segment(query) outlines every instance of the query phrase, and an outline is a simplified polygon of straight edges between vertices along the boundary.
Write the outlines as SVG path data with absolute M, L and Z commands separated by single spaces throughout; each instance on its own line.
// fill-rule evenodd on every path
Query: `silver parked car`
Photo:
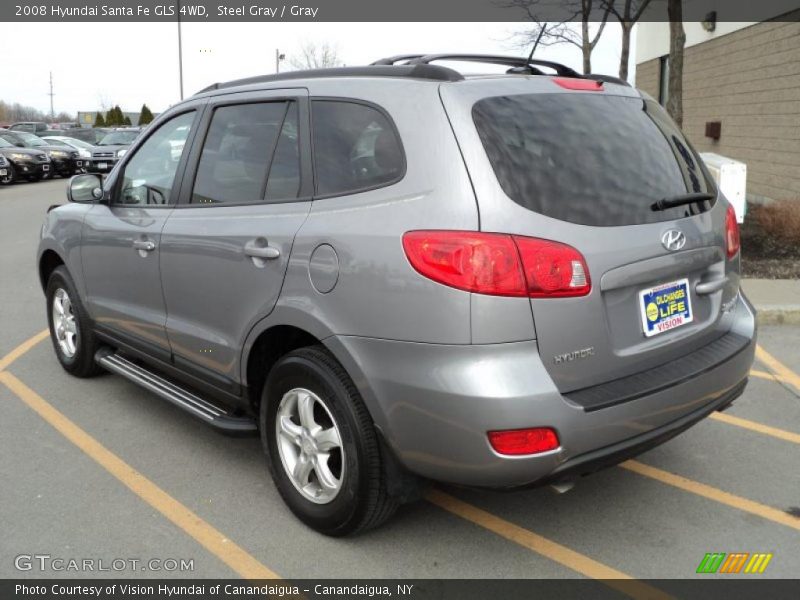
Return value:
M 740 290 L 738 229 L 732 208 L 715 186 L 697 153 L 660 106 L 645 94 L 614 78 L 580 75 L 565 66 L 520 58 L 461 55 L 413 55 L 382 60 L 372 66 L 299 72 L 215 84 L 163 113 L 137 140 L 104 182 L 92 174 L 73 177 L 68 192 L 70 203 L 48 212 L 37 256 L 54 348 L 63 369 L 80 377 L 105 369 L 121 375 L 229 434 L 259 431 L 276 486 L 293 513 L 325 535 L 343 535 L 380 524 L 427 479 L 497 489 L 552 483 L 565 488 L 582 476 L 661 444 L 736 399 L 744 389 L 754 355 L 755 312 Z M 506 74 L 468 77 L 435 63 L 444 59 L 492 63 L 509 67 Z

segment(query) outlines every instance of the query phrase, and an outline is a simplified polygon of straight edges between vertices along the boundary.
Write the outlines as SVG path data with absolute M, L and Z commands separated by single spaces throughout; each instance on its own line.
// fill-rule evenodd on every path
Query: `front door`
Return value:
M 279 297 L 295 234 L 309 213 L 311 195 L 307 124 L 307 91 L 291 89 L 235 94 L 210 102 L 185 176 L 180 202 L 164 226 L 161 239 L 161 267 L 167 314 L 166 326 L 175 364 L 230 392 L 238 389 L 237 365 L 245 337 L 256 322 L 269 313 Z
M 159 261 L 162 228 L 174 206 L 177 195 L 176 176 L 182 167 L 184 151 L 197 118 L 197 109 L 190 109 L 157 126 L 106 181 L 107 201 L 96 205 L 87 214 L 83 227 L 82 257 L 89 309 L 93 319 L 99 329 L 141 347 L 162 358 L 169 359 L 169 346 L 164 329 L 166 314 L 161 285 Z

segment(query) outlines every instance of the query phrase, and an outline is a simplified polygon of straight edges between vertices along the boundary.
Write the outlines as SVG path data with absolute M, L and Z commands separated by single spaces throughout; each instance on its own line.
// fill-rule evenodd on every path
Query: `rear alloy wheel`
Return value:
M 291 482 L 304 498 L 318 504 L 326 504 L 332 501 L 340 491 L 344 472 L 344 456 L 339 428 L 325 403 L 312 391 L 302 388 L 293 388 L 285 393 L 278 408 L 275 433 L 278 441 L 278 449 L 282 464 Z
M 377 526 L 393 514 L 398 502 L 388 495 L 382 450 L 373 422 L 354 384 L 342 367 L 323 346 L 313 346 L 292 351 L 280 359 L 270 371 L 262 396 L 259 422 L 261 435 L 273 479 L 280 494 L 293 513 L 308 526 L 326 535 L 342 536 Z

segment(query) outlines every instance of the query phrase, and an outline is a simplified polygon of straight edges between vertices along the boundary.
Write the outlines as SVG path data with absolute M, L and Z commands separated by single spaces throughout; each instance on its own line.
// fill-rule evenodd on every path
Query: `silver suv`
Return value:
M 215 84 L 163 113 L 139 138 L 103 182 L 95 175 L 78 175 L 69 182 L 69 203 L 49 212 L 41 232 L 38 262 L 54 349 L 63 368 L 79 377 L 104 369 L 122 375 L 225 433 L 260 432 L 273 480 L 286 503 L 303 522 L 328 535 L 345 535 L 381 523 L 427 479 L 497 489 L 550 483 L 560 487 L 668 440 L 716 410 L 723 410 L 743 391 L 754 355 L 755 311 L 739 290 L 739 233 L 733 210 L 680 130 L 652 98 L 614 78 L 580 75 L 558 64 L 520 58 L 462 55 L 409 55 L 362 67 L 299 72 Z M 468 77 L 435 63 L 443 59 L 501 64 L 505 74 Z

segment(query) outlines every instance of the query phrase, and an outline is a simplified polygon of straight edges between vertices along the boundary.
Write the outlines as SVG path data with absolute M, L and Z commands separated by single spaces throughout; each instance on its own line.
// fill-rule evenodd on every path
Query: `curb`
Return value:
M 764 306 L 760 307 L 756 305 L 757 317 L 757 321 L 758 325 L 800 325 L 800 305 L 770 306 Z

